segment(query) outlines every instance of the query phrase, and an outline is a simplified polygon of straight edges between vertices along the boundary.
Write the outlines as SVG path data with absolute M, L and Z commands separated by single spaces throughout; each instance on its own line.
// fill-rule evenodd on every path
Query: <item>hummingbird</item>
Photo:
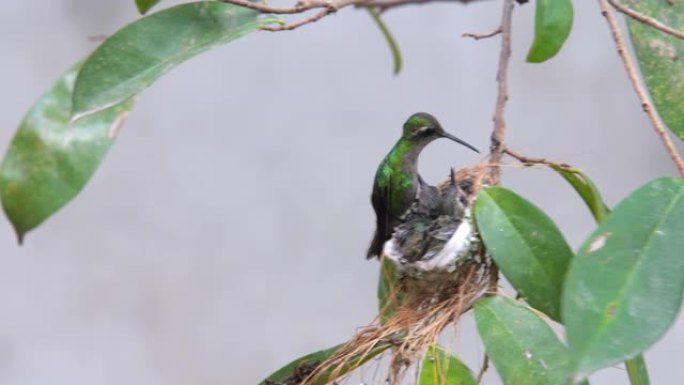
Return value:
M 450 184 L 441 189 L 433 186 L 420 186 L 418 198 L 401 218 L 392 237 L 393 244 L 390 248 L 389 254 L 394 256 L 402 263 L 413 263 L 420 260 L 431 260 L 441 252 L 453 236 L 463 220 L 466 208 L 462 198 L 467 198 L 466 193 L 460 188 L 452 168 L 450 176 Z
M 410 207 L 418 197 L 420 190 L 434 188 L 426 183 L 418 173 L 417 164 L 419 155 L 426 145 L 439 138 L 446 138 L 465 146 L 478 153 L 478 149 L 445 131 L 435 117 L 425 112 L 419 112 L 410 116 L 403 126 L 402 136 L 382 161 L 376 171 L 371 198 L 372 205 L 376 214 L 376 228 L 374 236 L 367 252 L 368 259 L 381 255 L 384 243 L 390 238 L 401 217 Z

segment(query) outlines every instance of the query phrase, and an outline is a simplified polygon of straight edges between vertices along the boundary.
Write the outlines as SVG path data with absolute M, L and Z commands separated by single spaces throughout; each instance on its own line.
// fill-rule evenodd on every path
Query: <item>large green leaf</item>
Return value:
M 527 61 L 535 63 L 543 62 L 553 57 L 557 54 L 568 37 L 572 28 L 574 15 L 573 7 L 571 0 L 537 0 L 536 4 L 535 25 L 535 33 L 533 42 L 527 56 Z
M 647 184 L 622 201 L 580 248 L 569 269 L 565 284 L 562 313 L 573 360 L 573 367 L 577 377 L 582 377 L 593 371 L 636 356 L 657 341 L 674 321 L 680 309 L 684 287 L 684 238 L 681 233 L 684 223 L 684 181 L 678 178 L 661 178 Z
M 77 65 L 57 81 L 52 87 L 31 109 L 23 120 L 10 145 L 0 168 L 0 195 L 4 210 L 14 227 L 20 242 L 26 233 L 37 226 L 77 195 L 88 181 L 108 150 L 115 138 L 118 130 L 133 103 L 130 99 L 103 110 L 74 123 L 70 123 L 72 93 L 75 79 L 79 69 Z
M 545 213 L 528 201 L 511 191 L 500 187 L 487 187 L 480 192 L 475 203 L 475 215 L 479 231 L 487 249 L 504 275 L 528 303 L 556 320 L 560 320 L 560 303 L 562 287 L 565 274 L 573 253 L 555 224 Z
M 507 385 L 566 385 L 568 381 L 568 370 L 569 358 L 566 346 L 559 339 L 549 325 L 532 310 L 509 298 L 503 297 L 491 297 L 478 300 L 475 305 L 475 316 L 479 332 L 483 340 L 487 352 L 503 381 Z
M 422 362 L 417 385 L 477 385 L 477 381 L 471 370 L 460 360 L 440 346 L 432 346 L 428 348 Z
M 593 215 L 597 223 L 601 224 L 610 212 L 610 210 L 604 202 L 598 189 L 591 179 L 584 173 L 580 170 L 575 168 L 561 167 L 552 165 L 550 167 L 556 171 L 573 187 L 583 200 Z M 632 385 L 649 385 L 650 383 L 647 366 L 642 355 L 637 356 L 624 362 Z
M 566 168 L 555 166 L 550 167 L 559 174 L 573 187 L 583 200 L 598 223 L 602 222 L 609 213 L 610 211 L 608 207 L 604 202 L 598 189 L 591 179 L 584 173 L 580 170 L 575 168 Z
M 138 10 L 141 14 L 145 14 L 146 13 L 153 7 L 161 1 L 162 0 L 135 0 L 135 3 Z
M 179 64 L 214 46 L 226 43 L 257 30 L 262 26 L 277 21 L 272 17 L 259 18 L 256 11 L 230 4 L 212 1 L 205 1 L 175 6 L 139 19 L 116 32 L 94 51 L 86 61 L 77 79 L 73 97 L 73 118 L 75 119 L 118 103 L 136 94 L 148 86 L 158 78 Z
M 307 378 L 316 367 L 334 354 L 345 345 L 341 344 L 336 346 L 306 355 L 291 362 L 270 375 L 258 385 L 290 384 L 296 384 Z M 346 365 L 340 370 L 329 370 L 317 377 L 309 385 L 325 385 L 337 378 L 362 365 L 369 360 L 375 357 L 391 347 L 390 343 L 380 343 L 365 354 L 359 354 L 349 359 Z M 335 376 L 330 376 L 335 373 Z
M 627 21 L 631 39 L 639 64 L 641 71 L 659 114 L 671 131 L 675 133 L 680 139 L 684 140 L 684 84 L 684 41 L 638 22 L 628 17 Z M 651 16 L 676 29 L 684 30 L 684 2 L 670 2 L 663 0 L 622 0 L 623 3 L 638 12 Z

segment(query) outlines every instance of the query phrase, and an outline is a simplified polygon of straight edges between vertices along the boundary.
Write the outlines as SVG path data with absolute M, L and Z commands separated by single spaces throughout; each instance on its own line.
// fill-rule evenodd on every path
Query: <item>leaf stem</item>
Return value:
M 388 44 L 392 55 L 394 66 L 393 70 L 395 75 L 399 73 L 402 67 L 402 58 L 400 50 L 395 38 L 387 26 L 382 19 L 380 13 L 377 8 L 368 5 L 367 9 L 369 13 L 382 33 Z
M 642 355 L 638 355 L 638 356 L 632 359 L 625 361 L 625 363 L 629 378 L 632 385 L 650 385 L 647 367 L 644 359 Z

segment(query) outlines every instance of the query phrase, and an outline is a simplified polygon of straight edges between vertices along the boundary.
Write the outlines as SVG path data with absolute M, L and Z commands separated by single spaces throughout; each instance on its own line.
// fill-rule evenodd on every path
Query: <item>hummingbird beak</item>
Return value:
M 472 150 L 478 153 L 480 153 L 476 148 L 464 141 L 452 135 L 447 132 L 442 132 L 441 137 L 446 138 L 456 142 L 467 147 Z

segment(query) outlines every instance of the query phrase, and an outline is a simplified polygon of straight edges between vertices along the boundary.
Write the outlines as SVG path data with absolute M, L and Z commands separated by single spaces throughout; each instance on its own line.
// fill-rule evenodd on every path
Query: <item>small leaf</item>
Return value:
M 556 166 L 552 166 L 550 167 L 563 177 L 576 191 L 584 201 L 587 206 L 598 223 L 602 222 L 610 212 L 609 208 L 604 202 L 601 195 L 596 186 L 587 175 L 580 170 L 575 168 L 564 168 Z
M 402 65 L 402 59 L 401 52 L 395 38 L 387 26 L 382 19 L 380 12 L 375 8 L 371 6 L 366 7 L 366 8 L 380 30 L 387 42 L 391 52 L 394 66 L 393 71 L 395 75 L 401 71 Z
M 543 62 L 555 56 L 560 50 L 569 35 L 572 28 L 574 15 L 573 6 L 571 0 L 537 0 L 536 6 L 535 23 L 535 33 L 534 40 L 527 56 L 527 61 L 533 63 L 538 63 Z
M 419 376 L 418 385 L 477 385 L 477 381 L 471 370 L 460 360 L 456 357 L 448 352 L 443 347 L 433 345 L 428 348 L 422 362 Z
M 153 7 L 161 1 L 162 0 L 135 0 L 136 5 L 139 12 L 144 15 L 146 13 Z
M 383 324 L 394 315 L 401 300 L 401 294 L 399 290 L 399 285 L 396 267 L 392 261 L 387 258 L 382 258 L 381 263 L 380 274 L 378 288 L 378 300 L 381 324 Z
M 74 123 L 70 123 L 71 104 L 73 87 L 80 65 L 77 65 L 57 81 L 52 87 L 31 109 L 23 120 L 10 145 L 0 168 L 0 195 L 5 212 L 12 223 L 21 243 L 26 232 L 36 227 L 76 196 L 88 181 L 106 154 L 133 102 L 129 99 Z
M 573 360 L 575 378 L 581 378 L 593 371 L 636 356 L 657 341 L 673 323 L 680 309 L 684 287 L 684 259 L 680 257 L 684 246 L 681 230 L 684 226 L 684 182 L 677 178 L 660 178 L 640 188 L 619 204 L 614 210 L 584 243 L 571 264 L 566 278 L 562 313 Z
M 502 297 L 491 297 L 478 300 L 475 305 L 475 316 L 479 333 L 483 340 L 487 352 L 503 381 L 507 385 L 535 384 L 544 385 L 566 385 L 568 381 L 568 354 L 567 349 L 546 322 L 530 309 L 508 298 Z
M 628 16 L 627 21 L 631 39 L 642 74 L 659 114 L 671 131 L 681 139 L 684 140 L 684 85 L 684 41 L 636 21 Z M 656 19 L 678 30 L 684 29 L 684 2 L 668 2 L 661 0 L 621 0 L 625 5 L 636 11 Z
M 84 64 L 77 79 L 73 99 L 73 120 L 120 102 L 138 93 L 177 65 L 214 46 L 227 43 L 247 34 L 258 30 L 261 26 L 275 22 L 276 18 L 270 17 L 259 19 L 256 11 L 230 4 L 212 1 L 204 1 L 196 3 L 182 4 L 141 18 L 118 31 L 97 48 Z
M 330 348 L 312 353 L 299 358 L 291 362 L 275 372 L 262 381 L 259 385 L 288 384 L 297 384 L 308 377 L 316 367 L 335 354 L 345 344 L 341 344 Z M 392 346 L 387 343 L 380 343 L 365 354 L 359 354 L 349 359 L 346 365 L 338 371 L 336 367 L 316 377 L 309 385 L 324 385 L 364 364 L 364 363 L 380 354 Z M 331 376 L 334 372 L 335 376 Z
M 528 303 L 556 320 L 560 320 L 560 301 L 564 276 L 573 253 L 555 224 L 545 213 L 528 201 L 509 190 L 499 187 L 487 187 L 480 192 L 475 203 L 475 215 L 479 231 L 487 249 L 504 275 Z

